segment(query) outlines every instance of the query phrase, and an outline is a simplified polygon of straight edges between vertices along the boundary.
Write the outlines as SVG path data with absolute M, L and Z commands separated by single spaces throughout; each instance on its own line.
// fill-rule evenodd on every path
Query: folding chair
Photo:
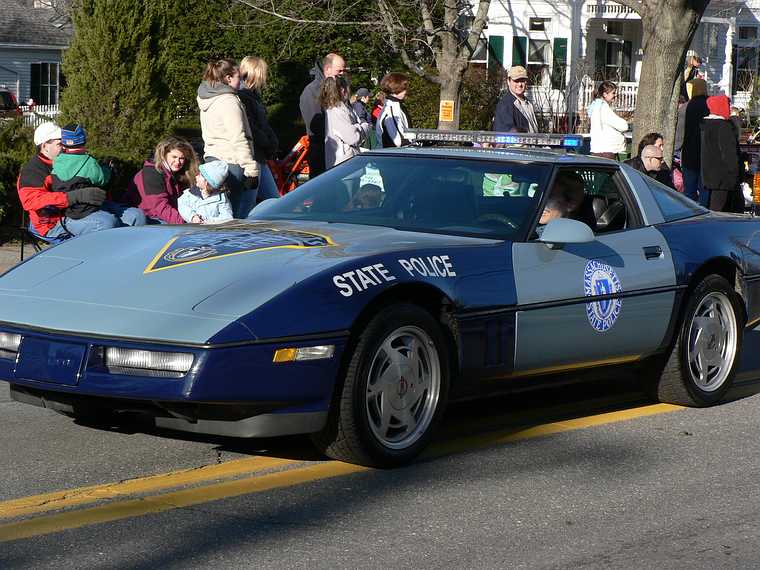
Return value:
M 36 236 L 30 232 L 30 220 L 29 222 L 27 211 L 22 208 L 21 211 L 21 224 L 19 228 L 21 244 L 20 249 L 20 260 L 23 261 L 26 241 L 28 240 L 34 249 L 35 253 L 41 251 L 41 247 L 38 240 L 37 236 Z
M 48 238 L 39 234 L 29 220 L 27 211 L 22 208 L 21 235 L 20 262 L 24 260 L 25 243 L 27 238 L 34 249 L 35 253 L 40 252 L 42 248 L 39 242 L 44 242 L 52 246 L 57 245 L 74 236 L 68 233 L 61 237 L 53 238 Z

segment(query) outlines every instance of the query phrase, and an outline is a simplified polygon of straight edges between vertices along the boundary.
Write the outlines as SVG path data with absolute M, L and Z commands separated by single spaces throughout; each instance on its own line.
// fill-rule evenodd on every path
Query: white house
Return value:
M 610 0 L 492 0 L 487 27 L 485 31 L 488 49 L 479 50 L 476 59 L 488 65 L 525 65 L 531 77 L 531 93 L 538 107 L 552 111 L 577 110 L 582 112 L 590 100 L 595 81 L 610 79 L 619 84 L 618 108 L 622 111 L 633 111 L 635 104 L 643 56 L 642 41 L 642 23 L 639 16 L 629 8 Z M 760 0 L 713 0 L 709 5 L 691 47 L 703 59 L 703 71 L 712 92 L 724 92 L 732 96 L 737 104 L 744 107 L 749 103 L 753 84 L 758 71 L 758 55 L 760 51 Z

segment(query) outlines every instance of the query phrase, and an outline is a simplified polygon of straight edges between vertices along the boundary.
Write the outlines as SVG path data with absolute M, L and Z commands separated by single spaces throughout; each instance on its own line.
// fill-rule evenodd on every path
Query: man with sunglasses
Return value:
M 527 70 L 522 66 L 513 66 L 510 70 L 507 77 L 507 88 L 497 104 L 493 126 L 493 130 L 497 132 L 509 132 L 532 133 L 538 132 L 538 127 L 535 112 L 533 105 L 525 96 L 528 85 L 528 77 Z
M 626 164 L 669 187 L 674 188 L 671 171 L 664 163 L 663 149 L 656 145 L 647 145 L 642 149 L 640 157 L 628 160 Z

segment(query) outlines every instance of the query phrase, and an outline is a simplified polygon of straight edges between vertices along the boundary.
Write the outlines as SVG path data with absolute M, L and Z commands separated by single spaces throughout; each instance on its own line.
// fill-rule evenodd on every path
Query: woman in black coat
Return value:
M 735 127 L 729 119 L 730 113 L 730 102 L 727 96 L 720 95 L 707 98 L 707 103 L 710 113 L 701 122 L 701 174 L 704 188 L 710 191 L 710 199 L 709 206 L 711 210 L 726 212 L 741 212 L 743 208 L 743 198 L 739 192 L 741 179 L 739 141 Z
M 267 109 L 261 99 L 260 93 L 267 81 L 268 67 L 263 59 L 251 56 L 247 56 L 241 61 L 240 68 L 242 83 L 238 95 L 245 108 L 253 139 L 254 157 L 260 168 L 260 180 L 257 197 L 259 201 L 269 198 L 278 198 L 279 194 L 274 178 L 266 162 L 275 158 L 279 143 L 278 138 L 268 122 Z

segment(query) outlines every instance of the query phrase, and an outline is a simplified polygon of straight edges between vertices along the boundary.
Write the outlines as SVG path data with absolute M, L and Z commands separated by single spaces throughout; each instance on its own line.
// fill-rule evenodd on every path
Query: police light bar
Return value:
M 435 142 L 482 143 L 504 145 L 563 148 L 565 149 L 579 149 L 583 144 L 583 137 L 579 135 L 553 134 L 543 133 L 509 133 L 485 131 L 446 131 L 431 129 L 409 129 L 405 134 L 406 138 L 417 143 Z

